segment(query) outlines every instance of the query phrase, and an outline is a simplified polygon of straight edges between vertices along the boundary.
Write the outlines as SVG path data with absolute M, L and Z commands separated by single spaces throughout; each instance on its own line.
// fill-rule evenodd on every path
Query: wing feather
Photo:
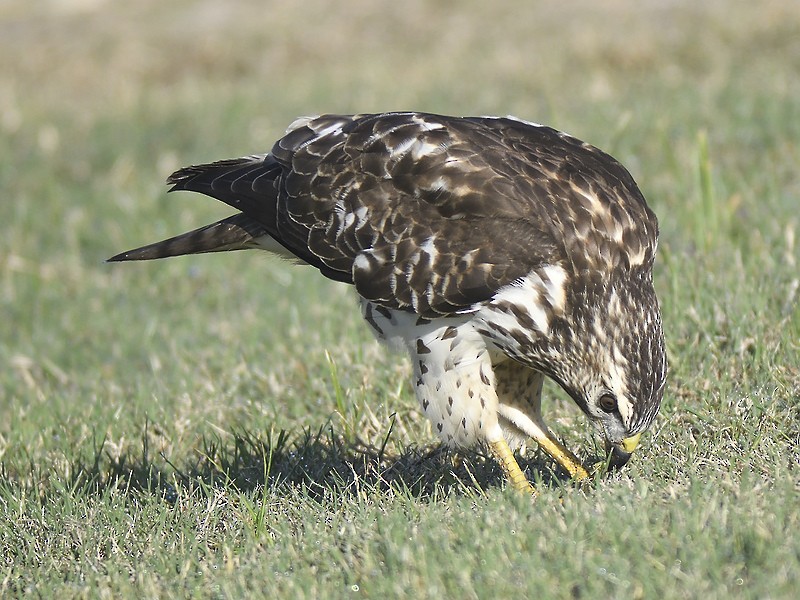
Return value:
M 509 118 L 459 118 L 417 113 L 385 113 L 353 116 L 328 115 L 297 120 L 268 154 L 182 169 L 169 178 L 174 188 L 198 191 L 227 202 L 264 227 L 280 244 L 333 279 L 354 283 L 360 295 L 383 307 L 412 310 L 427 317 L 474 310 L 501 289 L 543 265 L 558 264 L 573 270 L 609 270 L 654 260 L 658 224 L 629 173 L 614 159 L 595 148 L 555 130 Z

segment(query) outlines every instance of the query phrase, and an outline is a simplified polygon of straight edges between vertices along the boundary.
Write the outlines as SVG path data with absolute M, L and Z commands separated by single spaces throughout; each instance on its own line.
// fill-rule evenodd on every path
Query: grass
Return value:
M 594 597 L 793 597 L 800 584 L 800 328 L 797 231 L 800 193 L 800 17 L 793 3 L 597 3 L 351 2 L 346 5 L 196 1 L 119 3 L 63 1 L 40 5 L 11 0 L 0 7 L 0 537 L 0 595 L 54 597 Z M 350 291 L 307 270 L 246 253 L 114 266 L 102 262 L 113 253 L 226 216 L 226 209 L 205 198 L 164 195 L 163 178 L 180 165 L 265 150 L 296 115 L 407 108 L 458 114 L 513 114 L 559 127 L 608 150 L 630 168 L 662 223 L 656 278 L 669 345 L 671 373 L 662 414 L 629 467 L 582 490 L 570 484 L 535 450 L 521 462 L 540 492 L 534 502 L 506 490 L 497 466 L 480 454 L 453 455 L 441 449 L 413 399 L 407 361 L 380 348 L 361 323 Z M 571 448 L 588 460 L 601 453 L 589 427 L 568 400 L 549 384 L 546 415 Z

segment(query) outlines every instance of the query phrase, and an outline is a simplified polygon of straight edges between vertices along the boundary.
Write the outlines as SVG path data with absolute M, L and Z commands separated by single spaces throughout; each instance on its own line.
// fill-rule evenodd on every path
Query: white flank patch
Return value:
M 486 314 L 485 320 L 491 324 L 511 332 L 516 331 L 522 331 L 527 333 L 518 320 L 513 314 L 498 310 L 494 306 L 492 311 Z M 526 305 L 516 302 L 517 305 L 529 314 L 538 331 L 545 335 L 549 333 L 549 324 L 546 314 L 532 304 Z M 517 343 L 514 339 L 509 337 L 508 342 L 515 344 Z M 532 340 L 535 336 L 528 335 Z M 506 295 L 504 298 L 509 299 Z
M 492 303 L 494 305 L 507 302 L 513 304 L 528 313 L 536 328 L 545 335 L 549 333 L 549 322 L 547 314 L 539 305 L 542 282 L 537 279 L 534 283 L 528 276 L 520 282 L 506 287 L 497 294 Z M 513 314 L 497 310 L 497 306 L 491 306 L 491 317 L 487 320 L 510 331 L 523 329 L 518 320 Z
M 527 312 L 537 331 L 544 335 L 549 335 L 549 313 L 540 305 L 543 295 L 555 312 L 563 312 L 566 304 L 566 297 L 565 286 L 567 275 L 563 268 L 559 266 L 553 265 L 545 268 L 541 275 L 534 272 L 514 283 L 503 288 L 497 293 L 489 306 L 478 312 L 486 322 L 490 322 L 509 331 L 525 331 L 525 328 L 512 313 L 497 309 L 499 304 L 510 303 Z

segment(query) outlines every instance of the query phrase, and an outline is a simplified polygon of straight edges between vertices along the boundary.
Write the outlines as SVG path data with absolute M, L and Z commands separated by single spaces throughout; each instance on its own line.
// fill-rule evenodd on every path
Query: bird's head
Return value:
M 616 468 L 624 465 L 638 444 L 640 436 L 653 422 L 663 398 L 667 370 L 666 351 L 659 307 L 649 270 L 626 272 L 585 285 L 572 296 L 575 300 L 568 321 L 550 337 L 551 349 L 558 349 L 561 360 L 551 362 L 552 375 L 562 386 L 603 434 L 611 466 Z

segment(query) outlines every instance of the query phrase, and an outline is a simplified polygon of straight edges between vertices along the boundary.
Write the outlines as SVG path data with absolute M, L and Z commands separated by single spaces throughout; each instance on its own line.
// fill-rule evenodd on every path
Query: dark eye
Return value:
M 603 411 L 607 413 L 611 413 L 617 410 L 617 400 L 613 395 L 609 394 L 605 394 L 599 398 L 599 406 Z

